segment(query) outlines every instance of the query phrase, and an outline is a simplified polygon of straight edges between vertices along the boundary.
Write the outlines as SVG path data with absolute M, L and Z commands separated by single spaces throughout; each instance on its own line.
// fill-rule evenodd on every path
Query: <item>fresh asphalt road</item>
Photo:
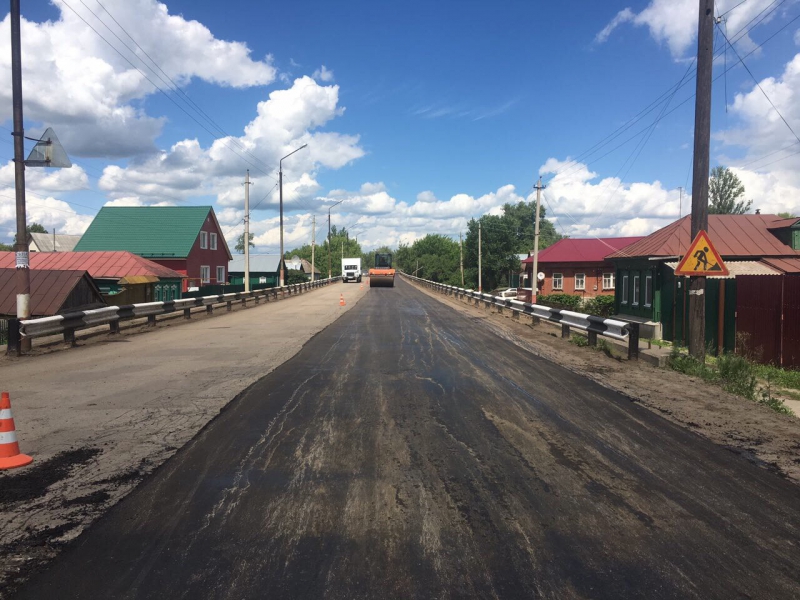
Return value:
M 800 598 L 800 493 L 794 485 L 667 421 L 616 393 L 531 354 L 490 332 L 479 315 L 459 312 L 401 281 L 395 288 L 374 288 L 351 310 L 311 340 L 299 354 L 248 389 L 198 435 L 20 591 L 21 598 L 559 598 Z

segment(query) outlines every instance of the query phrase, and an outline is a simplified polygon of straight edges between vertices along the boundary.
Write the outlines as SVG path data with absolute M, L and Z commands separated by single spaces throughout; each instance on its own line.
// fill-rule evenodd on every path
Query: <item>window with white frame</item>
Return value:
M 629 290 L 629 277 L 627 274 L 623 276 L 622 281 L 622 285 L 621 304 L 627 304 L 629 298 L 628 294 Z
M 553 290 L 563 290 L 563 274 L 559 273 L 554 273 L 552 277 L 552 284 Z
M 603 289 L 606 290 L 614 289 L 614 273 L 603 273 Z
M 225 267 L 223 266 L 217 266 L 216 271 L 217 283 L 225 283 Z
M 635 275 L 633 279 L 633 297 L 632 306 L 638 306 L 640 302 L 640 275 Z
M 575 273 L 574 288 L 577 291 L 585 290 L 585 273 Z
M 210 233 L 210 249 L 213 250 L 217 250 L 217 234 L 215 233 Z
M 200 268 L 200 272 L 201 282 L 204 283 L 210 283 L 210 266 L 201 266 Z
M 652 306 L 652 275 L 647 275 L 645 279 L 645 291 L 644 304 L 647 308 Z
M 200 248 L 203 249 L 207 249 L 208 247 L 208 233 L 204 231 L 200 231 Z

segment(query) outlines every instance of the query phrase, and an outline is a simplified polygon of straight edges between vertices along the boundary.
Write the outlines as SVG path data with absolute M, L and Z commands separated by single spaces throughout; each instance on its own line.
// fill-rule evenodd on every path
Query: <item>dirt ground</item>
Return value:
M 632 362 L 611 358 L 602 352 L 586 347 L 578 347 L 560 338 L 560 328 L 546 323 L 533 326 L 531 318 L 521 315 L 517 318 L 508 310 L 499 315 L 497 310 L 470 305 L 463 301 L 417 286 L 422 291 L 459 311 L 482 314 L 497 334 L 528 350 L 589 378 L 610 389 L 623 393 L 644 406 L 747 459 L 800 484 L 800 418 L 777 413 L 767 407 L 728 393 L 716 386 L 665 368 L 659 369 L 642 362 Z
M 132 327 L 115 336 L 104 334 L 79 341 L 78 348 L 68 348 L 62 343 L 37 347 L 30 356 L 0 358 L 0 389 L 9 391 L 21 450 L 36 459 L 31 467 L 0 472 L 0 598 L 9 581 L 21 581 L 58 553 L 65 544 L 129 492 L 146 475 L 175 453 L 242 391 L 296 354 L 307 341 L 355 305 L 369 288 L 351 284 L 336 284 L 281 300 L 206 316 L 204 312 L 187 321 L 177 318 L 154 328 Z M 345 295 L 347 306 L 339 307 L 339 294 Z

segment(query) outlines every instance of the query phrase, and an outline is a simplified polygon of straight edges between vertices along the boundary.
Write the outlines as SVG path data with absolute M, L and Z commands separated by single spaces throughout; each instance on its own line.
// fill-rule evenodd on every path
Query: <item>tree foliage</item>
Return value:
M 507 282 L 512 274 L 521 271 L 521 265 L 517 254 L 526 254 L 533 249 L 534 240 L 535 202 L 520 202 L 516 204 L 504 204 L 501 215 L 485 215 L 478 220 L 470 220 L 464 244 L 465 278 L 467 287 L 478 287 L 478 223 L 481 227 L 482 251 L 482 289 L 493 290 Z M 551 222 L 546 220 L 546 210 L 542 208 L 540 214 L 540 233 L 539 250 L 544 249 L 562 238 Z
M 36 222 L 32 222 L 26 226 L 26 230 L 28 234 L 33 233 L 49 233 L 47 229 L 41 224 Z M 15 234 L 13 244 L 16 244 L 16 236 Z M 13 245 L 12 247 L 9 249 L 13 249 Z
M 244 246 L 244 231 L 237 239 L 237 244 L 236 242 L 235 250 L 237 253 L 244 254 L 245 249 Z M 254 242 L 253 244 L 254 234 L 250 232 L 249 237 L 249 247 L 255 247 Z
M 745 193 L 744 186 L 736 174 L 726 167 L 718 166 L 711 170 L 709 181 L 709 214 L 745 214 L 752 205 L 752 201 L 742 199 Z
M 395 266 L 407 273 L 412 273 L 419 267 L 418 276 L 434 281 L 451 285 L 461 286 L 459 244 L 448 236 L 436 234 L 429 234 L 410 245 L 401 244 L 395 254 Z
M 345 228 L 338 229 L 334 224 L 331 228 L 330 246 L 332 250 L 330 257 L 331 272 L 333 277 L 341 276 L 341 267 L 342 251 L 345 258 L 362 257 L 362 269 L 365 264 L 361 247 L 354 237 L 352 239 Z M 317 244 L 315 252 L 315 268 L 318 269 L 322 278 L 328 278 L 328 263 L 329 257 L 327 236 L 321 244 Z M 311 244 L 306 244 L 285 253 L 284 258 L 289 259 L 295 255 L 312 263 L 312 253 Z M 370 268 L 368 263 L 365 268 Z

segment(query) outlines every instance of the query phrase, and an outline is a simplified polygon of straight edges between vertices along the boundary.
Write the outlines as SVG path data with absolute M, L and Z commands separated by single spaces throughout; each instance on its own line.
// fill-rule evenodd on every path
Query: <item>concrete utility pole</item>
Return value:
M 463 253 L 462 235 L 460 231 L 459 235 L 459 239 L 460 261 L 461 287 L 463 288 L 465 284 L 464 279 Z
M 249 176 L 249 168 L 246 172 L 245 184 L 245 202 L 244 209 L 245 213 L 244 220 L 244 252 L 245 256 L 244 275 L 244 292 L 250 292 L 250 274 L 249 251 L 250 242 L 249 241 L 249 222 L 250 218 L 249 197 L 249 188 L 251 184 Z
M 531 303 L 535 304 L 538 293 L 538 254 L 539 248 L 540 224 L 541 191 L 547 187 L 542 185 L 541 177 L 540 176 L 535 187 L 537 192 L 536 199 L 535 222 L 535 233 L 533 254 L 532 275 L 532 283 L 531 281 L 532 292 Z
M 315 279 L 315 244 L 316 222 L 316 215 L 312 215 L 312 256 L 311 267 L 312 265 L 311 279 L 312 283 Z
M 478 251 L 478 291 L 482 293 L 482 251 L 481 244 L 482 246 L 481 235 L 481 224 L 479 219 L 478 224 Z
M 20 0 L 10 0 L 10 11 L 12 79 L 12 96 L 15 179 L 17 232 L 15 248 L 16 258 L 16 279 L 17 303 L 16 314 L 18 321 L 30 318 L 30 291 L 29 246 L 27 237 L 24 139 L 21 58 L 20 17 Z M 31 344 L 30 338 L 21 338 L 17 349 L 18 353 L 30 350 Z
M 692 191 L 691 240 L 693 240 L 700 230 L 708 230 L 708 192 L 713 58 L 714 0 L 699 0 L 698 46 L 697 61 L 693 172 Z M 692 356 L 702 361 L 705 361 L 705 277 L 691 277 L 689 285 L 689 351 Z
M 344 201 L 342 200 L 329 207 L 328 212 L 328 257 L 329 275 L 329 279 L 333 278 L 332 277 L 332 267 L 331 256 L 332 252 L 331 245 L 331 211 L 336 205 L 340 204 Z

